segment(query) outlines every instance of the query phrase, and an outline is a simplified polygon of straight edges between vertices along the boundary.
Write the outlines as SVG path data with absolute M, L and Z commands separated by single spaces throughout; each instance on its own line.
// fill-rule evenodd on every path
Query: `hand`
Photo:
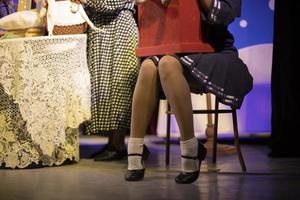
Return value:
M 48 4 L 46 0 L 42 0 L 44 1 L 41 1 L 41 6 L 43 7 L 39 8 L 39 15 L 41 18 L 45 18 L 47 13 Z M 39 1 L 34 1 L 37 2 Z
M 70 1 L 78 4 L 86 4 L 86 0 L 72 0 Z
M 135 0 L 135 4 L 141 4 L 145 2 L 147 0 Z
M 70 1 L 77 4 L 81 4 L 81 1 L 79 0 L 72 0 Z
M 212 6 L 213 2 L 212 0 L 199 0 L 200 2 L 201 7 L 205 10 L 204 11 L 208 13 L 210 9 L 211 9 L 213 5 Z
M 161 0 L 162 5 L 164 6 L 168 6 L 168 5 L 170 1 L 171 0 Z

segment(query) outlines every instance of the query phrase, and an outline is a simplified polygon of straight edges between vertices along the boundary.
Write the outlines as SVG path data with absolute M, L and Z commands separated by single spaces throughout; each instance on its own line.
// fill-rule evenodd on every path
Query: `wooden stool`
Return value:
M 213 127 L 214 127 L 213 136 L 213 143 L 212 162 L 216 164 L 217 154 L 217 144 L 218 124 L 218 114 L 227 113 L 231 113 L 232 115 L 233 126 L 234 136 L 234 140 L 235 148 L 237 153 L 241 168 L 243 172 L 246 172 L 246 166 L 244 161 L 239 143 L 239 140 L 238 127 L 236 109 L 230 108 L 232 109 L 219 109 L 219 101 L 217 97 L 215 100 L 215 108 L 213 109 L 199 110 L 193 110 L 193 114 L 214 114 L 214 121 L 215 123 Z M 174 114 L 173 113 L 170 108 L 169 104 L 166 112 L 167 116 L 167 120 L 166 141 L 166 163 L 167 167 L 169 165 L 170 157 L 170 136 L 171 118 L 171 114 Z M 205 95 L 209 95 L 211 94 L 207 94 Z

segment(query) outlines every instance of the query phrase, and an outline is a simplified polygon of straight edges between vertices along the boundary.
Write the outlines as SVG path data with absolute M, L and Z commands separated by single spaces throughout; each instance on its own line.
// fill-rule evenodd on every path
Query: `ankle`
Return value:
M 128 145 L 128 169 L 131 170 L 136 170 L 143 169 L 144 167 L 142 162 L 143 146 L 144 142 L 143 138 L 129 138 Z
M 143 163 L 142 160 L 142 156 L 128 156 L 128 170 L 139 170 L 144 169 Z
M 113 149 L 115 150 L 122 151 L 125 149 L 126 149 L 125 142 L 125 135 L 121 132 L 123 131 L 113 131 L 111 134 L 110 138 L 109 136 L 108 146 Z
M 182 171 L 187 172 L 194 172 L 199 170 L 199 159 L 197 159 L 198 155 L 198 141 L 195 137 L 188 140 L 180 142 L 181 156 L 182 154 L 181 161 L 181 165 Z

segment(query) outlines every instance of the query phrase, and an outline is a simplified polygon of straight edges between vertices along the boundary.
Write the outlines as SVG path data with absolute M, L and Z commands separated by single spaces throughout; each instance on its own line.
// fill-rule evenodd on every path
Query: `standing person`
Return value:
M 91 120 L 84 122 L 79 128 L 86 134 L 98 134 L 108 136 L 109 138 L 108 144 L 95 155 L 94 160 L 99 161 L 119 160 L 126 157 L 127 153 L 125 145 L 125 133 L 130 129 L 131 101 L 133 92 L 138 72 L 138 60 L 135 55 L 135 51 L 138 41 L 138 32 L 136 23 L 134 17 L 134 0 L 86 0 L 84 3 L 87 14 L 94 25 L 103 30 L 103 32 L 88 30 L 88 62 L 90 71 L 91 79 L 92 108 L 91 109 L 92 115 Z
M 191 100 L 191 92 L 201 93 L 210 92 L 217 96 L 221 102 L 235 108 L 240 108 L 244 97 L 252 88 L 253 80 L 249 72 L 247 67 L 238 56 L 238 50 L 233 46 L 234 38 L 227 28 L 234 18 L 240 16 L 241 4 L 241 0 L 198 0 L 203 11 L 202 22 L 211 28 L 208 37 L 209 42 L 215 49 L 215 53 L 175 54 L 171 55 L 155 56 L 144 59 L 141 66 L 133 97 L 131 131 L 128 146 L 128 168 L 125 178 L 128 181 L 138 181 L 143 179 L 145 170 L 144 163 L 149 153 L 148 149 L 144 144 L 144 138 L 145 132 L 156 103 L 161 96 L 159 92 L 163 91 L 175 115 L 180 131 L 181 171 L 175 179 L 176 183 L 186 184 L 196 181 L 199 175 L 201 162 L 206 157 L 206 149 L 202 143 L 198 141 L 194 134 L 193 116 Z

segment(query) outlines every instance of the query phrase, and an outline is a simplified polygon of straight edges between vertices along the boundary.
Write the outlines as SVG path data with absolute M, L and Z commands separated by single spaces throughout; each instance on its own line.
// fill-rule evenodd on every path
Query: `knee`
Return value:
M 157 77 L 158 71 L 157 67 L 155 65 L 152 60 L 148 60 L 147 58 L 141 65 L 139 72 L 138 79 L 140 83 L 140 84 L 144 84 L 150 81 L 154 78 Z
M 177 73 L 182 73 L 182 68 L 180 62 L 175 58 L 171 56 L 167 55 L 163 57 L 162 57 L 159 62 L 158 67 L 159 74 L 161 81 L 167 80 L 168 77 Z

